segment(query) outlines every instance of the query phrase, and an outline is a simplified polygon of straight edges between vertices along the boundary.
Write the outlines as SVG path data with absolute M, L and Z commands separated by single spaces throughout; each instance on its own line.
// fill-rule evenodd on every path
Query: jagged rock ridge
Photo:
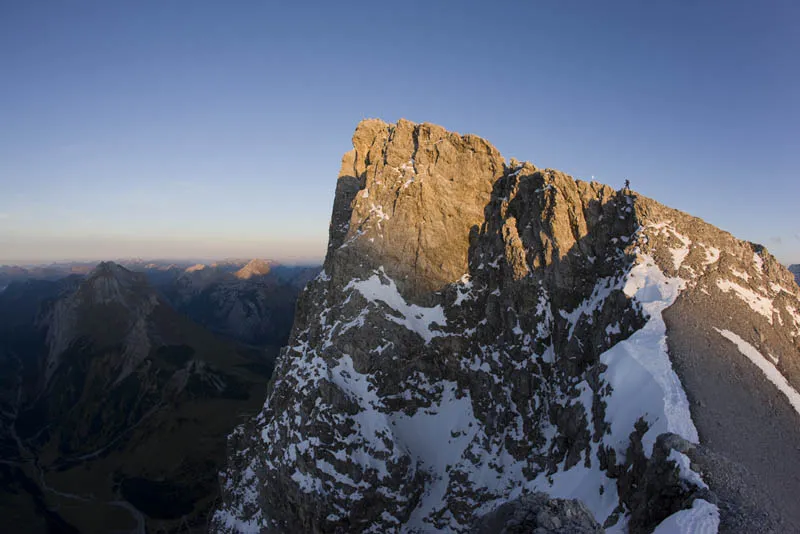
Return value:
M 713 493 L 691 460 L 702 447 L 687 395 L 667 353 L 668 325 L 694 320 L 695 300 L 715 310 L 702 318 L 718 327 L 713 343 L 742 358 L 723 333 L 733 329 L 750 339 L 756 325 L 755 353 L 781 354 L 770 365 L 797 390 L 799 379 L 800 300 L 789 273 L 763 249 L 635 193 L 572 179 L 560 172 L 504 159 L 494 147 L 476 136 L 453 134 L 435 125 L 367 120 L 358 125 L 338 179 L 324 270 L 301 295 L 290 344 L 282 351 L 262 414 L 232 434 L 228 469 L 223 475 L 225 498 L 212 526 L 218 531 L 315 532 L 466 532 L 504 503 L 532 491 L 581 500 L 607 531 L 647 532 L 663 521 L 715 532 L 721 516 Z M 690 307 L 685 315 L 670 318 L 667 312 L 678 305 Z M 788 393 L 778 400 L 791 410 Z M 732 507 L 722 507 L 723 522 Z

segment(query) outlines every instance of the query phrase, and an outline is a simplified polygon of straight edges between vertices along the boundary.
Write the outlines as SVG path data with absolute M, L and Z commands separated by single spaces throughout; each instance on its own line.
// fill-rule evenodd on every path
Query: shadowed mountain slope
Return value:
M 74 528 L 83 533 L 141 529 L 164 532 L 204 532 L 219 489 L 215 473 L 223 466 L 226 436 L 242 416 L 254 414 L 261 404 L 273 362 L 265 352 L 226 342 L 173 309 L 148 283 L 144 275 L 106 261 L 80 281 L 30 283 L 17 294 L 13 286 L 0 295 L 0 313 L 10 313 L 22 302 L 26 311 L 12 336 L 2 335 L 3 397 L 4 474 L 8 490 L 0 494 L 0 505 L 4 510 L 4 532 L 32 532 Z

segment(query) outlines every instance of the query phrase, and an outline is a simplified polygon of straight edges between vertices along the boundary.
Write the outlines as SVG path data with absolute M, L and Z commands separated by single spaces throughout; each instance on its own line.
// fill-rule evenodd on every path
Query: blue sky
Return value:
M 505 155 L 619 186 L 627 176 L 637 191 L 702 218 L 742 238 L 765 244 L 782 262 L 800 262 L 800 234 L 798 158 L 800 150 L 800 4 L 792 1 L 558 2 L 354 2 L 309 4 L 253 1 L 1 2 L 0 12 L 0 262 L 66 259 L 257 256 L 299 260 L 322 258 L 338 168 L 356 123 L 364 117 L 426 121 L 487 138 Z

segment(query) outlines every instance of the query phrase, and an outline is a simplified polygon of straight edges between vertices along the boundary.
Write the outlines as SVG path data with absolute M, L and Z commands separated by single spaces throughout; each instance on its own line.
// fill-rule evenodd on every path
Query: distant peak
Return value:
M 133 272 L 112 261 L 105 261 L 100 263 L 89 273 L 88 278 L 115 276 L 113 277 L 121 276 L 133 276 Z
M 260 259 L 252 259 L 242 268 L 235 273 L 236 278 L 243 279 L 249 279 L 255 276 L 263 276 L 269 273 L 273 264 L 272 261 Z
M 81 287 L 83 293 L 90 296 L 92 302 L 99 303 L 105 303 L 113 301 L 120 302 L 127 302 L 132 299 L 136 300 L 144 298 L 150 299 L 151 291 L 143 274 L 129 270 L 112 261 L 104 261 L 97 265 L 87 276 Z
M 185 272 L 190 273 L 203 270 L 206 269 L 207 266 L 203 264 L 198 263 L 185 269 Z

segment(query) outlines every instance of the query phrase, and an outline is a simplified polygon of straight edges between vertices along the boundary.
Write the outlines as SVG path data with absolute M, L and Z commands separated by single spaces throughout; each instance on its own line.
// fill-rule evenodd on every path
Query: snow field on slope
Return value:
M 661 313 L 672 304 L 686 284 L 683 279 L 666 277 L 650 256 L 642 255 L 621 283 L 623 292 L 641 304 L 649 320 L 642 328 L 601 355 L 600 360 L 609 367 L 602 376 L 614 389 L 606 399 L 606 419 L 612 431 L 599 443 L 591 443 L 592 468 L 587 468 L 581 463 L 565 471 L 560 471 L 549 477 L 541 475 L 530 485 L 530 489 L 544 491 L 553 497 L 581 499 L 601 525 L 609 517 L 618 503 L 616 483 L 597 467 L 597 451 L 600 445 L 613 446 L 619 458 L 624 458 L 635 423 L 642 416 L 650 426 L 642 440 L 645 452 L 649 455 L 658 435 L 665 432 L 673 432 L 694 443 L 700 440 L 690 415 L 688 399 L 669 359 L 666 342 L 666 327 Z M 664 522 L 672 520 L 670 534 L 692 533 L 697 525 L 713 526 L 711 522 L 703 522 L 708 509 L 704 507 L 682 511 L 680 517 L 671 516 Z M 591 313 L 602 306 L 602 301 L 613 286 L 608 279 L 599 280 L 591 298 L 580 306 L 580 312 L 560 313 L 572 322 L 577 322 L 582 313 Z M 580 398 L 588 415 L 592 413 L 592 392 L 585 381 L 578 385 L 582 391 Z M 702 483 L 700 476 L 676 460 L 684 478 L 693 483 Z M 626 532 L 626 519 L 622 518 L 605 531 L 611 533 Z M 716 506 L 707 503 L 718 516 Z M 717 532 L 715 527 L 707 532 Z
M 622 280 L 600 279 L 591 297 L 576 310 L 560 314 L 572 323 L 602 307 L 605 299 L 614 289 L 622 289 L 627 296 L 637 301 L 649 318 L 644 327 L 600 356 L 608 367 L 603 376 L 613 389 L 607 400 L 606 419 L 612 431 L 599 443 L 591 443 L 590 468 L 580 461 L 570 469 L 528 480 L 524 473 L 525 462 L 514 459 L 504 445 L 505 439 L 518 434 L 522 415 L 516 406 L 509 406 L 515 420 L 504 436 L 487 437 L 482 424 L 473 413 L 473 399 L 453 381 L 430 382 L 420 374 L 418 386 L 436 394 L 437 402 L 412 414 L 387 412 L 371 375 L 357 372 L 349 355 L 343 354 L 332 365 L 304 343 L 293 349 L 313 358 L 301 365 L 306 371 L 297 375 L 299 389 L 323 379 L 331 381 L 360 407 L 354 418 L 354 434 L 346 440 L 352 450 L 344 457 L 334 456 L 377 471 L 379 480 L 388 475 L 386 460 L 396 461 L 399 453 L 412 459 L 412 470 L 421 470 L 430 475 L 425 491 L 402 532 L 430 532 L 432 518 L 437 516 L 456 532 L 465 529 L 448 510 L 449 499 L 454 498 L 451 473 L 464 473 L 471 491 L 490 499 L 472 503 L 479 515 L 527 490 L 545 492 L 553 497 L 581 499 L 602 525 L 618 505 L 616 482 L 599 469 L 597 454 L 600 446 L 612 446 L 623 459 L 635 422 L 643 415 L 651 427 L 642 440 L 647 455 L 661 432 L 674 432 L 695 443 L 699 437 L 690 417 L 687 398 L 667 356 L 665 323 L 660 313 L 674 302 L 685 283 L 682 279 L 665 277 L 651 258 L 642 255 Z M 442 306 L 427 308 L 407 303 L 394 282 L 380 269 L 368 279 L 351 281 L 345 289 L 355 290 L 372 303 L 380 303 L 386 318 L 420 335 L 427 343 L 444 332 L 430 330 L 432 325 L 447 326 Z M 671 516 L 662 524 L 674 528 L 666 533 L 693 532 L 685 529 L 707 524 L 708 507 L 698 506 Z M 330 463 L 318 457 L 316 469 L 345 485 L 362 489 L 363 481 L 357 482 L 341 473 Z M 593 392 L 585 380 L 577 385 L 580 393 L 578 399 L 591 419 Z M 309 473 L 297 472 L 296 481 L 307 491 L 321 490 L 321 481 Z M 625 532 L 628 522 L 623 516 L 608 532 Z M 556 432 L 552 426 L 543 430 L 550 446 Z M 366 317 L 363 309 L 351 327 L 359 328 Z M 696 482 L 699 476 L 682 470 L 689 482 Z M 469 280 L 459 282 L 469 292 Z M 390 523 L 400 523 L 393 517 L 383 518 Z M 333 343 L 330 335 L 324 346 Z M 393 444 L 388 449 L 385 438 Z
M 645 453 L 650 454 L 657 437 L 663 432 L 673 432 L 693 443 L 699 443 L 698 433 L 691 418 L 688 400 L 678 377 L 673 369 L 667 352 L 666 327 L 661 313 L 674 303 L 686 282 L 680 278 L 666 278 L 650 256 L 643 255 L 629 273 L 623 290 L 626 295 L 638 301 L 649 318 L 645 326 L 601 355 L 601 361 L 609 367 L 603 375 L 614 391 L 607 399 L 606 418 L 611 426 L 611 444 L 619 454 L 625 452 L 632 427 L 642 414 L 650 426 L 641 440 Z M 665 519 L 655 531 L 664 534 L 716 533 L 719 525 L 719 512 L 716 506 L 697 499 L 691 509 L 679 511 Z M 683 458 L 675 457 L 683 479 L 695 484 L 704 484 L 699 474 L 692 472 Z
M 698 442 L 697 431 L 691 419 L 688 400 L 679 379 L 672 368 L 667 351 L 666 336 L 666 327 L 661 313 L 674 303 L 679 293 L 685 286 L 685 281 L 679 278 L 668 278 L 659 269 L 652 258 L 643 255 L 640 263 L 634 266 L 627 276 L 623 290 L 625 294 L 639 302 L 649 319 L 642 328 L 601 355 L 600 360 L 609 367 L 602 376 L 613 388 L 612 394 L 607 398 L 606 417 L 611 426 L 611 444 L 620 456 L 625 454 L 629 440 L 629 436 L 637 420 L 643 415 L 650 428 L 641 440 L 645 451 L 651 451 L 658 435 L 665 432 L 677 433 L 694 444 Z
M 649 455 L 658 435 L 664 432 L 673 432 L 694 443 L 698 442 L 697 431 L 691 419 L 688 400 L 667 354 L 666 329 L 661 313 L 672 304 L 686 284 L 683 279 L 666 277 L 649 256 L 641 256 L 622 282 L 622 291 L 641 305 L 648 318 L 645 326 L 601 355 L 601 361 L 609 367 L 603 375 L 614 391 L 607 398 L 606 418 L 612 431 L 601 443 L 591 443 L 591 468 L 586 468 L 582 461 L 568 470 L 560 470 L 550 476 L 543 474 L 528 482 L 522 474 L 522 465 L 502 451 L 482 451 L 469 444 L 484 431 L 475 431 L 481 426 L 472 413 L 471 402 L 467 396 L 457 401 L 444 395 L 435 412 L 448 414 L 443 418 L 419 412 L 392 429 L 399 443 L 434 477 L 405 531 L 412 532 L 426 527 L 426 517 L 445 506 L 448 481 L 447 466 L 456 466 L 467 471 L 474 488 L 483 488 L 506 499 L 513 499 L 525 489 L 545 492 L 553 497 L 581 499 L 601 524 L 609 517 L 618 504 L 616 481 L 607 477 L 597 464 L 597 452 L 601 445 L 612 446 L 623 459 L 637 419 L 643 416 L 650 426 L 642 441 L 645 450 Z M 446 325 L 446 320 L 440 307 L 424 308 L 407 304 L 390 278 L 385 284 L 377 274 L 366 280 L 350 283 L 369 301 L 381 301 L 404 316 L 406 320 L 392 319 L 429 340 L 438 333 L 428 330 L 431 323 Z M 589 298 L 574 311 L 561 313 L 571 324 L 570 332 L 583 314 L 591 315 L 620 284 L 610 279 L 602 279 Z M 673 529 L 700 524 L 694 514 L 706 514 L 706 507 L 682 511 L 679 522 L 675 519 L 672 532 L 692 532 Z M 581 393 L 579 399 L 588 414 L 592 414 L 592 392 L 585 380 L 579 386 Z M 690 482 L 702 485 L 702 479 L 676 459 L 684 477 Z M 467 447 L 485 460 L 474 466 L 462 460 Z M 504 467 L 502 476 L 492 467 L 487 455 L 505 456 L 498 463 Z M 623 518 L 607 532 L 625 532 L 627 522 Z M 455 384 L 448 384 L 444 391 L 454 391 Z M 480 512 L 487 511 L 492 506 L 484 506 Z M 468 421 L 476 423 L 469 428 Z

